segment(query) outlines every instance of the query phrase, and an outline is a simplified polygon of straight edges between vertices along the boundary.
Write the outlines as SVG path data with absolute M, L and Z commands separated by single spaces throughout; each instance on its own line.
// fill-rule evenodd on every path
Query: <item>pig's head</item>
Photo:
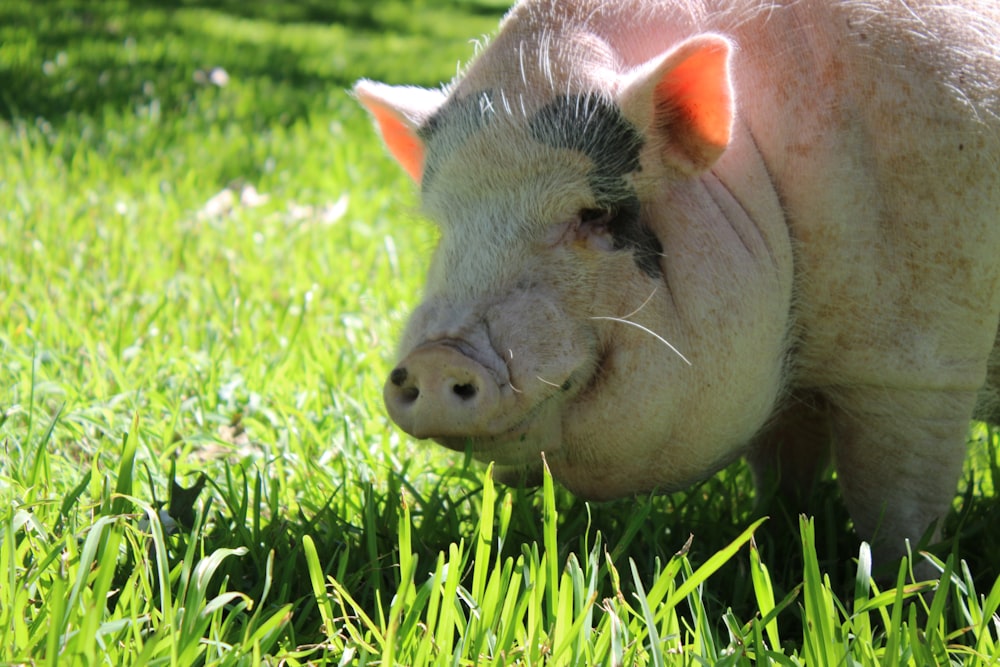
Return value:
M 539 472 L 542 452 L 555 477 L 576 493 L 595 499 L 679 487 L 713 472 L 734 455 L 735 442 L 746 439 L 764 420 L 777 391 L 776 344 L 761 361 L 755 340 L 741 347 L 740 336 L 758 337 L 736 285 L 719 283 L 741 277 L 740 262 L 719 246 L 733 239 L 716 233 L 721 206 L 709 196 L 702 178 L 729 144 L 734 118 L 729 42 L 715 34 L 692 37 L 639 67 L 623 67 L 605 42 L 589 33 L 558 37 L 571 47 L 538 46 L 526 57 L 524 45 L 504 31 L 447 93 L 361 81 L 355 95 L 372 113 L 390 152 L 421 187 L 424 213 L 440 226 L 440 242 L 432 261 L 423 302 L 412 315 L 402 338 L 399 361 L 384 385 L 384 401 L 393 420 L 406 432 L 495 463 L 502 479 Z M 731 374 L 745 376 L 747 387 L 733 387 Z M 762 369 L 747 374 L 746 364 L 758 364 Z

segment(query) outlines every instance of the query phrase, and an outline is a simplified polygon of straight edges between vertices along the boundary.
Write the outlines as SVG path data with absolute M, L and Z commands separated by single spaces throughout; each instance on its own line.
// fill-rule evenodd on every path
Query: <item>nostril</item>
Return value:
M 414 382 L 410 382 L 410 375 L 406 368 L 401 366 L 391 371 L 389 381 L 396 390 L 395 395 L 401 404 L 412 404 L 417 400 L 420 394 L 420 388 L 418 383 Z
M 453 393 L 464 401 L 472 400 L 477 395 L 478 391 L 475 385 L 466 383 L 467 384 L 455 384 L 452 389 Z
M 390 375 L 390 380 L 392 384 L 398 387 L 402 386 L 406 381 L 408 377 L 408 373 L 406 367 L 398 367 L 392 371 Z

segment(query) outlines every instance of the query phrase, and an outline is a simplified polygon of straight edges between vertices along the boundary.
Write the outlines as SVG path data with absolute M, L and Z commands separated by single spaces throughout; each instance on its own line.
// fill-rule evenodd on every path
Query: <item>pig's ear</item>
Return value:
M 356 97 L 372 114 L 384 141 L 392 155 L 415 181 L 419 183 L 422 177 L 425 148 L 417 130 L 443 103 L 445 96 L 440 91 L 408 86 L 391 86 L 367 80 L 361 80 L 355 84 L 354 91 Z
M 712 34 L 703 34 L 688 39 L 667 53 L 639 68 L 625 83 L 620 100 L 626 116 L 647 122 L 651 132 L 656 134 L 656 142 L 663 147 L 664 159 L 686 173 L 698 173 L 711 167 L 724 151 L 730 140 L 734 115 L 734 105 L 729 63 L 733 45 L 724 37 Z

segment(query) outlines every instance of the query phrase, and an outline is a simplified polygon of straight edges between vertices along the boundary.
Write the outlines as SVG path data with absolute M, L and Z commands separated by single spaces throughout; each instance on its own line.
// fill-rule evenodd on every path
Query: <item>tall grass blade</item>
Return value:
M 737 553 L 742 546 L 747 543 L 759 526 L 768 519 L 764 517 L 754 522 L 737 537 L 725 547 L 714 554 L 709 558 L 672 592 L 666 604 L 669 609 L 675 606 L 679 601 L 687 596 L 716 572 Z
M 764 625 L 771 649 L 777 649 L 781 646 L 776 616 L 770 616 L 775 607 L 774 591 L 767 567 L 762 561 L 755 542 L 751 536 L 750 545 L 750 571 L 751 579 L 761 618 L 770 618 Z
M 139 423 L 139 414 L 137 411 L 133 417 L 131 429 L 122 436 L 122 447 L 115 489 L 115 497 L 112 502 L 111 513 L 116 514 L 123 514 L 129 511 L 129 503 L 126 497 L 133 495 L 133 485 L 134 465 L 139 437 L 138 429 Z

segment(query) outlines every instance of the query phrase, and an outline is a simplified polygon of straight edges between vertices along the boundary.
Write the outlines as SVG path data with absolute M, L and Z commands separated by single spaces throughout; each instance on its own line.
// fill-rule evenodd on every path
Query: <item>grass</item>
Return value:
M 19 1 L 0 6 L 0 417 L 0 661 L 11 665 L 672 664 L 1000 664 L 998 436 L 979 425 L 971 431 L 968 475 L 937 552 L 944 575 L 932 584 L 913 583 L 905 567 L 882 574 L 877 587 L 828 478 L 815 521 L 777 513 L 760 525 L 748 473 L 739 463 L 683 494 L 587 505 L 547 481 L 542 490 L 495 488 L 485 468 L 401 436 L 385 418 L 379 395 L 395 336 L 418 294 L 435 231 L 415 216 L 412 186 L 386 157 L 365 116 L 344 91 L 358 76 L 431 85 L 448 78 L 474 50 L 468 39 L 492 30 L 504 6 L 491 0 L 354 3 Z

